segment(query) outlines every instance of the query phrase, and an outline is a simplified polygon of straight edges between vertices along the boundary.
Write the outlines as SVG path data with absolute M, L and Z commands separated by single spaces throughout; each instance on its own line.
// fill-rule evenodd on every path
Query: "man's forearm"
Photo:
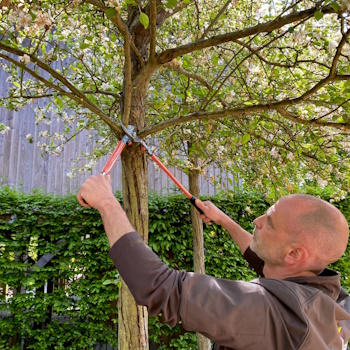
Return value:
M 241 249 L 242 253 L 244 253 L 251 243 L 253 238 L 251 234 L 247 231 L 245 230 L 228 216 L 225 214 L 222 219 L 221 222 L 221 226 L 227 230 L 227 231 L 235 242 L 239 247 Z
M 110 247 L 112 247 L 114 243 L 126 234 L 135 230 L 128 219 L 126 214 L 116 199 L 108 199 L 102 203 L 98 208 L 103 222 L 105 231 L 109 242 Z

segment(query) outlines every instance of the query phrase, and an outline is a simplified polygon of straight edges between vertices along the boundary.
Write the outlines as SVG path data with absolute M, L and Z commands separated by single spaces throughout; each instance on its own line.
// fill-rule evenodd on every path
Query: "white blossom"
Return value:
M 28 65 L 30 61 L 30 56 L 26 54 L 23 55 L 23 56 L 19 58 L 20 61 L 26 63 L 24 64 Z
M 69 36 L 70 32 L 69 30 L 65 29 L 60 33 L 64 36 L 63 37 L 67 38 Z
M 44 13 L 38 12 L 35 21 L 38 27 L 41 28 L 45 27 L 46 26 L 51 26 L 52 22 L 48 15 Z
M 328 46 L 330 50 L 332 50 L 336 49 L 338 44 L 336 43 L 338 42 L 332 41 L 328 44 L 330 45 Z
M 323 188 L 328 185 L 328 181 L 320 178 L 317 178 L 317 182 L 320 187 Z
M 273 158 L 277 158 L 279 153 L 278 154 L 278 149 L 277 151 L 276 147 L 273 147 L 271 151 L 270 150 L 270 154 Z
M 287 160 L 288 159 L 292 161 L 296 160 L 295 159 L 294 155 L 292 154 L 294 153 L 289 152 L 287 156 Z
M 249 214 L 253 214 L 253 213 L 252 209 L 248 206 L 246 206 L 245 211 Z
M 21 26 L 25 26 L 30 24 L 32 20 L 31 16 L 27 13 L 23 12 L 20 12 L 18 17 L 18 21 Z
M 10 131 L 10 127 L 6 126 L 2 124 L 1 126 L 0 124 L 0 134 L 4 135 L 5 134 L 9 132 Z
M 48 145 L 44 143 L 42 143 L 39 141 L 38 140 L 37 145 L 41 150 L 46 151 L 47 151 L 48 147 Z
M 111 88 L 113 88 L 113 86 L 109 83 L 104 82 L 103 84 L 102 82 L 101 89 L 103 90 L 107 90 Z
M 39 132 L 39 137 L 49 138 L 50 136 L 49 132 L 50 131 L 47 130 Z
M 314 175 L 311 173 L 307 173 L 305 176 L 305 178 L 309 180 L 313 180 L 314 179 Z
M 73 171 L 69 171 L 71 172 L 67 172 L 66 177 L 69 178 L 74 178 L 75 174 L 75 172 Z
M 15 24 L 17 20 L 18 16 L 18 13 L 13 10 L 12 10 L 10 14 L 9 14 L 7 18 L 8 20 L 11 24 Z

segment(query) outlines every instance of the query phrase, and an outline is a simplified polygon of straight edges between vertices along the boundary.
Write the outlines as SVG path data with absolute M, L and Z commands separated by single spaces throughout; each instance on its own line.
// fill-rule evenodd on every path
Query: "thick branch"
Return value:
M 131 74 L 132 68 L 130 50 L 130 41 L 128 37 L 125 40 L 124 46 L 125 62 L 125 80 L 123 94 L 124 92 L 124 96 L 123 117 L 123 122 L 127 125 L 129 121 L 130 113 L 131 109 L 132 91 L 132 72 Z
M 157 56 L 157 63 L 162 64 L 166 63 L 177 57 L 181 56 L 185 54 L 201 50 L 205 48 L 215 46 L 227 42 L 231 42 L 238 39 L 248 37 L 260 33 L 269 33 L 284 26 L 311 16 L 317 11 L 321 10 L 325 14 L 334 13 L 334 10 L 327 6 L 322 8 L 316 7 L 304 11 L 294 12 L 288 15 L 279 17 L 270 22 L 259 24 L 258 25 L 241 30 L 211 37 L 212 38 L 199 40 L 176 48 L 166 50 L 158 55 Z
M 289 114 L 283 107 L 299 104 L 304 101 L 300 98 L 287 100 L 265 104 L 259 104 L 254 106 L 240 107 L 220 111 L 208 112 L 200 111 L 189 114 L 185 116 L 171 119 L 161 123 L 139 133 L 139 137 L 145 137 L 149 135 L 154 134 L 171 126 L 178 125 L 193 121 L 202 120 L 216 120 L 228 117 L 233 117 L 240 119 L 247 115 L 264 112 L 267 112 L 275 110 L 288 119 L 294 122 L 307 125 L 313 125 L 319 127 L 331 127 L 344 130 L 350 130 L 350 124 L 330 122 L 324 123 L 325 122 L 310 121 L 299 119 Z
M 350 75 L 337 75 L 335 78 L 336 81 L 339 81 L 350 80 Z
M 155 57 L 156 37 L 157 14 L 156 4 L 156 0 L 151 0 L 150 3 L 150 56 L 149 60 L 154 62 Z

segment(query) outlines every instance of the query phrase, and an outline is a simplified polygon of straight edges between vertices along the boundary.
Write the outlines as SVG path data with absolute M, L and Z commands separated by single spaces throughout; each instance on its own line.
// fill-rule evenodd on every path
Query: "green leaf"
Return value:
M 13 81 L 13 85 L 14 85 L 19 88 L 20 88 L 20 84 L 19 83 L 15 81 L 14 83 Z
M 110 38 L 114 43 L 117 39 L 117 36 L 113 33 L 110 34 Z
M 141 11 L 139 21 L 140 19 L 140 23 L 145 27 L 143 28 L 147 29 L 149 25 L 149 17 L 146 15 L 148 14 L 146 14 Z
M 331 3 L 330 6 L 335 12 L 338 12 L 340 9 L 340 7 L 338 3 L 334 1 L 334 2 Z
M 249 142 L 250 139 L 250 135 L 248 134 L 244 134 L 242 139 L 242 143 L 243 145 Z
M 105 285 L 114 284 L 114 281 L 112 280 L 105 280 L 105 282 L 104 280 L 102 284 Z
M 176 7 L 177 3 L 177 0 L 168 0 L 166 4 L 167 9 L 168 8 L 172 8 Z
M 111 19 L 112 18 L 118 13 L 116 9 L 114 8 L 110 8 L 106 11 L 106 15 L 108 19 Z
M 322 19 L 323 17 L 323 12 L 321 11 L 316 11 L 314 15 L 315 19 L 318 20 Z
M 188 4 L 192 3 L 191 2 L 191 0 L 183 0 L 183 3 Z
M 57 97 L 56 100 L 56 102 L 60 110 L 64 109 L 63 108 L 63 102 L 61 98 Z
M 83 42 L 80 46 L 80 49 L 85 49 L 90 47 L 90 44 L 84 43 Z

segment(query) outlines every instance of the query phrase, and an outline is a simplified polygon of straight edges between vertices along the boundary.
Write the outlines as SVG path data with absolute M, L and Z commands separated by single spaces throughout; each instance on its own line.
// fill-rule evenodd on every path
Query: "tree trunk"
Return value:
M 122 180 L 123 202 L 124 207 L 129 219 L 137 232 L 141 235 L 146 242 L 148 241 L 148 181 L 147 164 L 145 156 L 140 150 L 139 145 L 133 145 L 123 151 L 122 160 L 122 171 L 123 175 Z M 148 337 L 148 313 L 146 308 L 136 305 L 135 301 L 124 282 L 122 280 L 118 303 L 118 350 L 125 350 L 136 349 L 145 350 L 149 348 Z
M 203 227 L 202 223 L 198 216 L 197 209 L 193 206 L 191 206 L 191 216 L 193 231 L 193 246 L 194 268 L 194 272 L 205 274 L 204 250 Z M 190 193 L 199 198 L 199 173 L 195 171 L 191 171 L 189 175 L 189 189 Z M 197 333 L 197 342 L 199 350 L 210 350 L 211 347 L 210 340 L 199 333 Z

